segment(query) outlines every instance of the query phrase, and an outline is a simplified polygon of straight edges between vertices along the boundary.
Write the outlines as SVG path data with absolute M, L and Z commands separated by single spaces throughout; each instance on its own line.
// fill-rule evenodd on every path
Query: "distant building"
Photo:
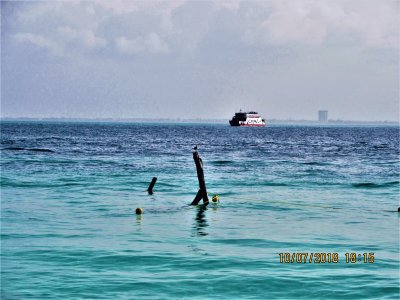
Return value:
M 320 110 L 318 113 L 318 121 L 321 122 L 327 122 L 328 120 L 328 111 L 326 110 Z

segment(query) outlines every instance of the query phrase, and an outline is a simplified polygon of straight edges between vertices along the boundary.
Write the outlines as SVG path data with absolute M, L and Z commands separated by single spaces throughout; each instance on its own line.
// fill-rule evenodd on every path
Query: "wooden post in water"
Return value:
M 153 193 L 153 188 L 157 180 L 157 177 L 153 177 L 153 178 L 147 190 L 150 195 L 154 194 Z
M 203 198 L 203 194 L 201 189 L 199 189 L 194 199 L 191 204 L 192 205 L 197 205 L 202 198 Z
M 197 175 L 199 183 L 199 190 L 195 198 L 191 204 L 192 205 L 197 205 L 202 198 L 203 200 L 203 205 L 204 207 L 208 205 L 209 201 L 206 188 L 204 176 L 203 165 L 202 161 L 197 151 L 193 151 L 193 158 L 195 162 L 196 166 Z

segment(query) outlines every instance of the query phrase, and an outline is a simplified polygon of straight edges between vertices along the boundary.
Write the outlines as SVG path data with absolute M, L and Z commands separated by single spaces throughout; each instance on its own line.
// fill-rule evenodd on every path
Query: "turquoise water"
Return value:
M 399 293 L 399 154 L 399 127 L 319 127 L 273 126 L 262 128 L 234 128 L 223 125 L 198 125 L 2 122 L 1 127 L 1 299 L 333 299 L 399 299 Z M 189 205 L 197 193 L 198 185 L 191 149 L 196 144 L 203 161 L 207 187 L 211 195 L 220 194 L 220 205 L 210 204 L 205 211 Z M 297 253 L 308 254 L 306 262 L 281 263 L 279 253 Z M 338 253 L 338 262 L 318 263 L 310 259 L 312 253 Z M 153 196 L 145 192 L 153 176 L 158 177 Z M 346 262 L 346 253 L 356 253 L 356 263 Z M 374 262 L 364 262 L 364 254 L 373 254 Z M 144 208 L 143 216 L 135 216 L 136 207 Z

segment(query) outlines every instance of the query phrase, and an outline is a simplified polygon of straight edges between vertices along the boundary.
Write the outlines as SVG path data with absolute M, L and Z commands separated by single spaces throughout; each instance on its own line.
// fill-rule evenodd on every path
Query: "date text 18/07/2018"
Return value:
M 287 252 L 288 253 L 279 253 L 279 259 L 280 263 L 339 263 L 340 260 L 339 253 L 335 252 L 328 253 L 322 252 L 311 253 L 305 252 L 295 252 L 291 253 Z M 374 263 L 374 253 L 368 252 L 370 253 L 361 253 L 349 252 L 344 254 L 344 261 L 347 263 L 353 263 L 351 264 L 360 263 Z

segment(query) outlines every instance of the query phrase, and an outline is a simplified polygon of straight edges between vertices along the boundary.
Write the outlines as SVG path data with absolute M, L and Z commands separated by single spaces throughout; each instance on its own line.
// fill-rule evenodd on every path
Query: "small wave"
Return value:
M 216 161 L 212 161 L 211 163 L 215 165 L 223 165 L 235 163 L 233 161 L 227 160 L 218 160 Z
M 157 182 L 156 184 L 157 186 L 168 187 L 179 187 L 179 185 L 170 183 L 161 182 Z
M 398 181 L 391 181 L 393 182 L 380 183 L 366 182 L 358 183 L 354 183 L 353 182 L 352 187 L 359 188 L 381 188 L 386 187 L 395 186 L 399 185 L 400 182 Z
M 285 183 L 273 182 L 265 182 L 261 184 L 264 186 L 287 186 L 289 185 Z
M 70 182 L 65 183 L 51 182 L 45 183 L 47 182 L 37 182 L 33 181 L 29 182 L 25 181 L 24 182 L 20 181 L 13 181 L 5 179 L 4 178 L 1 182 L 1 186 L 4 187 L 28 188 L 55 188 L 60 187 L 81 186 L 85 186 L 86 183 Z
M 16 151 L 25 150 L 25 148 L 19 147 L 10 147 L 6 148 L 3 148 L 3 150 L 11 150 Z
M 43 148 L 33 148 L 29 149 L 26 149 L 30 151 L 41 152 L 46 152 L 53 153 L 54 151 L 49 149 Z
M 43 148 L 31 148 L 15 147 L 9 147 L 7 148 L 3 148 L 3 150 L 19 151 L 23 151 L 23 150 L 27 151 L 42 152 L 48 152 L 53 153 L 54 151 L 49 149 Z
M 67 140 L 68 138 L 61 137 L 57 136 L 53 136 L 49 137 L 46 137 L 36 138 L 35 141 L 47 141 L 62 140 Z
M 266 203 L 259 203 L 261 202 L 255 203 L 251 203 L 251 202 L 247 204 L 252 210 L 263 211 L 263 210 L 281 212 L 287 212 L 295 210 L 298 211 L 302 209 L 300 208 L 293 208 L 285 206 L 284 207 L 285 203 L 274 205 L 273 205 Z
M 68 204 L 74 204 L 72 205 L 79 204 L 90 204 L 97 203 L 96 201 L 88 200 L 73 200 L 65 202 Z
M 187 208 L 187 205 L 183 206 L 178 206 L 170 207 L 172 206 L 166 207 L 167 206 L 162 207 L 152 208 L 144 208 L 144 211 L 149 214 L 166 214 L 179 212 L 183 210 L 185 208 Z
M 311 162 L 301 162 L 299 163 L 305 165 L 318 166 L 325 166 L 330 164 L 326 163 L 313 161 L 309 161 Z
M 240 184 L 241 186 L 248 187 L 252 187 L 267 186 L 278 187 L 283 186 L 281 187 L 293 185 L 291 184 L 290 184 L 282 182 L 262 181 L 244 181 L 246 182 L 239 181 L 238 182 L 234 184 Z
M 81 186 L 85 185 L 85 183 L 75 182 L 66 182 L 66 183 L 58 185 L 59 186 Z
M 268 247 L 270 241 L 262 239 L 252 238 L 240 238 L 234 239 L 236 238 L 231 238 L 229 239 L 217 239 L 212 241 L 213 243 L 222 244 L 232 244 L 237 246 L 252 247 Z
M 5 140 L 1 141 L 1 144 L 6 145 L 11 145 L 15 143 L 15 141 L 11 140 Z
M 358 221 L 350 221 L 349 222 L 345 222 L 343 223 L 347 225 L 358 224 L 362 224 L 366 222 Z
M 92 234 L 83 234 L 85 235 L 77 234 L 62 234 L 54 233 L 34 234 L 13 233 L 10 233 L 6 234 L 1 234 L 1 239 L 12 239 L 39 238 L 64 238 L 62 239 L 69 238 L 73 239 L 76 238 L 80 238 L 82 237 L 87 238 L 88 236 L 93 237 L 96 235 Z
M 390 146 L 388 144 L 384 143 L 385 144 L 374 145 L 373 148 L 378 149 L 382 149 L 387 148 Z
M 231 195 L 235 195 L 238 193 L 232 192 L 225 192 L 215 193 L 212 191 L 208 191 L 210 197 L 210 194 L 217 194 L 222 197 L 233 196 Z

